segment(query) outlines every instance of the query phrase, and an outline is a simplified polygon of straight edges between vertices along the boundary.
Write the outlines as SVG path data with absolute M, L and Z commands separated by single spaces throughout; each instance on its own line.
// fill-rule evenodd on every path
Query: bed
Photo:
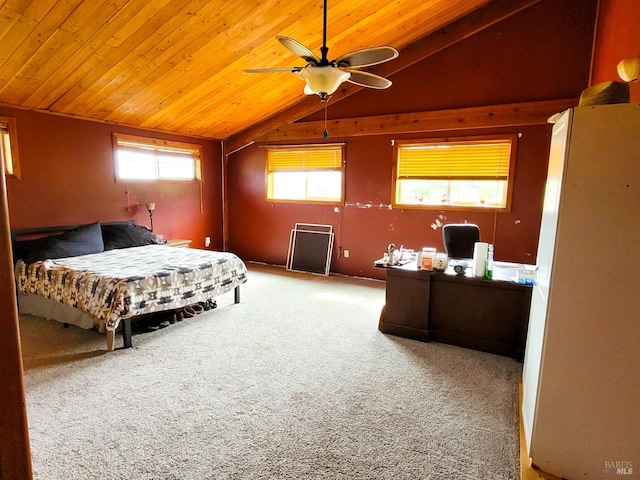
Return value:
M 240 301 L 240 285 L 247 281 L 245 263 L 233 253 L 186 248 L 179 248 L 158 243 L 154 233 L 130 221 L 30 229 L 12 230 L 12 236 L 19 307 L 21 313 L 29 313 L 85 328 L 96 328 L 107 335 L 107 350 L 114 350 L 116 330 L 122 331 L 124 348 L 132 347 L 132 320 L 154 313 L 176 311 L 207 302 L 224 293 L 234 290 L 234 304 Z

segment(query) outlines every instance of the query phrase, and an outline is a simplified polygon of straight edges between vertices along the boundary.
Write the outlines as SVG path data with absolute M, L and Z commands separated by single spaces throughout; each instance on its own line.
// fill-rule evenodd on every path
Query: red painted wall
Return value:
M 246 259 L 281 265 L 285 265 L 290 231 L 296 222 L 329 224 L 334 226 L 336 251 L 332 264 L 332 271 L 346 274 L 379 278 L 381 273 L 371 268 L 372 260 L 381 257 L 389 242 L 415 249 L 430 245 L 443 251 L 441 228 L 432 226 L 437 220 L 444 223 L 471 222 L 480 225 L 482 240 L 495 244 L 496 259 L 535 263 L 537 236 L 541 215 L 541 201 L 546 173 L 550 126 L 544 125 L 509 130 L 492 130 L 492 132 L 519 132 L 517 163 L 511 213 L 462 212 L 454 211 L 406 209 L 390 209 L 391 187 L 391 175 L 394 159 L 390 136 L 360 137 L 334 140 L 347 142 L 346 191 L 346 204 L 336 212 L 329 206 L 271 203 L 264 201 L 264 149 L 250 146 L 233 156 L 228 179 L 234 193 L 229 202 L 229 248 Z M 338 257 L 339 248 L 350 249 L 350 258 Z M 464 131 L 462 135 L 480 134 L 485 131 Z
M 617 73 L 617 64 L 623 59 L 640 57 L 640 34 L 637 29 L 640 24 L 640 3 L 636 0 L 601 0 L 594 57 L 592 84 L 608 81 L 621 81 Z M 640 80 L 630 83 L 630 94 L 632 103 L 640 103 Z
M 441 229 L 430 227 L 437 220 L 448 223 L 468 221 L 480 225 L 482 239 L 495 244 L 496 260 L 535 263 L 548 154 L 551 126 L 546 124 L 524 128 L 487 129 L 405 135 L 404 138 L 434 138 L 501 133 L 522 133 L 518 145 L 512 209 L 510 213 L 464 212 L 432 210 L 390 209 L 393 159 L 391 140 L 400 136 L 370 136 L 328 139 L 346 143 L 346 204 L 336 214 L 331 207 L 266 203 L 264 195 L 265 178 L 264 151 L 257 144 L 230 155 L 227 181 L 231 195 L 229 199 L 229 248 L 246 259 L 285 265 L 290 231 L 296 222 L 333 224 L 336 234 L 332 272 L 383 279 L 383 272 L 372 267 L 373 260 L 381 257 L 389 242 L 415 249 L 431 245 L 443 251 Z M 365 90 L 339 103 L 329 105 L 328 118 L 338 118 L 576 97 L 588 84 L 596 7 L 596 0 L 548 0 L 443 51 L 391 78 L 395 85 L 384 91 Z M 350 258 L 338 256 L 340 249 L 350 249 Z M 321 119 L 325 112 L 320 112 L 309 119 Z
M 150 225 L 145 203 L 155 202 L 154 231 L 168 238 L 184 238 L 193 240 L 193 246 L 204 248 L 204 236 L 212 237 L 212 248 L 222 249 L 221 150 L 221 142 L 152 132 L 18 109 L 0 107 L 0 115 L 14 117 L 16 121 L 21 174 L 21 179 L 7 178 L 11 228 L 22 228 L 132 219 L 143 225 Z M 202 214 L 200 187 L 197 182 L 133 182 L 126 184 L 114 182 L 114 161 L 112 145 L 112 131 L 200 144 L 203 145 L 203 165 Z

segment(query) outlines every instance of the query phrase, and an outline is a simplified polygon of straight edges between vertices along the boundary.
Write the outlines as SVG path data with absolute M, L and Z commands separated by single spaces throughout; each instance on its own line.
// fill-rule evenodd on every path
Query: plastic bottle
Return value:
M 391 266 L 395 265 L 395 244 L 392 243 L 388 245 L 388 252 L 387 250 L 388 258 L 388 265 L 392 265 Z
M 486 262 L 485 267 L 485 278 L 490 279 L 492 279 L 493 275 L 493 262 L 494 248 L 492 244 L 488 244 L 488 250 Z

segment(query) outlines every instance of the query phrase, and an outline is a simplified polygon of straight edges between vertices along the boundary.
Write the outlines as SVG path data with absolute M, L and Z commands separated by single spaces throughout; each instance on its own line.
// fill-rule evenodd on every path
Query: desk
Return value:
M 379 328 L 381 332 L 424 341 L 435 341 L 512 357 L 522 361 L 526 340 L 532 287 L 515 283 L 511 279 L 519 265 L 495 261 L 493 280 L 473 277 L 469 268 L 465 276 L 455 274 L 451 266 L 443 273 L 418 270 L 414 264 L 386 268 L 386 302 L 380 317 Z

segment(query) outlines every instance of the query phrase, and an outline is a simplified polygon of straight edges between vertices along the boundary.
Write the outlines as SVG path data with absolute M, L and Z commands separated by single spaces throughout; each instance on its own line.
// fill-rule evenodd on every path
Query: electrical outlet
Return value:
M 205 247 L 209 247 L 211 243 L 211 239 L 208 235 L 206 238 L 205 236 Z
M 343 252 L 343 256 L 346 258 L 348 258 L 350 253 L 348 249 L 344 249 Z

